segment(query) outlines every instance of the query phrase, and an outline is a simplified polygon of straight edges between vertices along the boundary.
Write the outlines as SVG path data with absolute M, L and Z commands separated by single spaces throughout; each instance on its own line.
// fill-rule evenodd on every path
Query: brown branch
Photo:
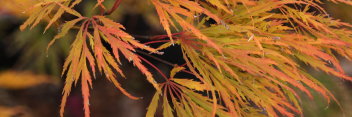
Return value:
M 176 64 L 174 64 L 159 58 L 144 52 L 139 50 L 136 50 L 136 52 L 147 56 L 156 60 L 163 63 L 174 67 L 178 65 Z
M 152 40 L 157 40 L 166 39 L 170 37 L 167 35 L 134 35 L 132 34 L 133 37 L 141 39 Z M 177 33 L 173 33 L 172 36 L 173 38 L 177 38 L 177 36 L 179 36 L 185 33 L 186 32 L 179 32 Z
M 112 8 L 103 15 L 109 15 L 113 13 L 119 6 L 122 0 L 116 0 Z
M 167 65 L 169 65 L 173 67 L 179 66 L 178 64 L 174 64 L 170 62 L 164 60 L 154 56 L 142 51 L 138 50 L 136 50 L 136 52 L 147 56 L 156 60 Z M 189 74 L 194 75 L 191 71 L 185 70 L 180 70 L 182 71 Z M 186 63 L 182 65 L 181 66 L 182 67 L 186 65 Z
M 105 9 L 101 6 L 99 7 L 100 11 L 100 15 L 104 15 L 105 13 Z
M 162 77 L 167 81 L 168 81 L 168 77 L 157 67 L 149 61 L 144 58 L 140 56 L 137 57 L 140 58 L 140 59 L 148 64 L 156 70 L 158 71 L 156 72 L 158 72 L 162 75 L 160 76 L 164 76 Z

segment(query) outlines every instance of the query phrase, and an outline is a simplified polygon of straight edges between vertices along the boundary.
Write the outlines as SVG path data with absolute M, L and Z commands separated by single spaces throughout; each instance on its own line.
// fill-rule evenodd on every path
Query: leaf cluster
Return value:
M 346 76 L 340 64 L 337 55 L 350 59 L 352 57 L 351 40 L 352 34 L 351 25 L 329 17 L 324 10 L 318 4 L 323 2 L 316 0 L 286 0 L 282 1 L 274 0 L 149 0 L 155 8 L 166 35 L 154 37 L 150 43 L 167 42 L 155 49 L 140 43 L 124 31 L 124 27 L 105 16 L 114 11 L 122 1 L 117 0 L 110 10 L 103 5 L 104 0 L 97 0 L 95 7 L 100 9 L 101 13 L 90 17 L 85 17 L 73 9 L 81 0 L 45 0 L 29 8 L 34 12 L 21 27 L 22 30 L 29 26 L 34 27 L 43 19 L 49 18 L 46 30 L 57 22 L 64 13 L 69 14 L 78 18 L 61 24 L 61 29 L 49 45 L 53 44 L 55 40 L 64 37 L 71 29 L 78 29 L 77 35 L 72 44 L 70 52 L 66 60 L 62 74 L 66 79 L 61 107 L 61 115 L 62 117 L 66 101 L 72 87 L 80 81 L 84 102 L 85 116 L 89 116 L 89 91 L 92 86 L 92 79 L 97 72 L 105 74 L 106 78 L 110 81 L 124 94 L 132 99 L 140 99 L 126 92 L 116 79 L 115 71 L 124 78 L 123 73 L 120 68 L 120 54 L 130 61 L 147 77 L 146 79 L 155 87 L 156 92 L 148 109 L 147 116 L 154 116 L 161 102 L 163 115 L 169 117 L 176 116 L 235 116 L 269 116 L 273 117 L 303 115 L 297 91 L 301 91 L 312 98 L 311 89 L 320 93 L 329 103 L 331 99 L 336 101 L 333 95 L 315 78 L 309 74 L 297 63 L 302 62 L 327 73 L 348 80 L 352 80 L 350 76 Z M 159 83 L 155 81 L 152 74 L 141 62 L 145 62 L 158 70 L 158 68 L 136 53 L 137 49 L 143 49 L 153 54 L 161 54 L 160 50 L 175 44 L 180 45 L 183 53 L 184 65 L 175 66 L 168 78 L 164 74 L 165 82 Z M 195 78 L 176 78 L 178 72 L 190 73 Z M 349 0 L 331 0 L 332 2 L 352 5 Z M 107 48 L 103 43 L 107 44 L 112 48 Z M 171 40 L 164 40 L 166 36 Z

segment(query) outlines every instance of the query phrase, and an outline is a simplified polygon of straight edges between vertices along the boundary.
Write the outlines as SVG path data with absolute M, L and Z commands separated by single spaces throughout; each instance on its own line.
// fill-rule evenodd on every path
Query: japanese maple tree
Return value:
M 81 4 L 82 0 L 39 0 L 26 11 L 32 15 L 21 25 L 20 29 L 33 28 L 43 21 L 47 22 L 46 30 L 52 27 L 59 27 L 58 33 L 48 45 L 48 49 L 58 39 L 65 38 L 66 33 L 76 30 L 76 37 L 73 41 L 62 72 L 62 76 L 66 80 L 63 92 L 60 115 L 64 117 L 65 104 L 73 86 L 80 82 L 83 97 L 85 116 L 90 117 L 89 103 L 90 91 L 96 73 L 101 73 L 123 93 L 130 98 L 137 100 L 141 98 L 132 95 L 121 86 L 117 79 L 117 75 L 124 77 L 124 72 L 120 69 L 122 56 L 128 60 L 144 74 L 146 78 L 154 87 L 156 91 L 146 114 L 149 117 L 154 116 L 160 104 L 165 117 L 180 116 L 194 117 L 217 116 L 223 117 L 228 116 L 269 116 L 273 117 L 284 116 L 292 117 L 303 114 L 300 105 L 298 91 L 304 92 L 307 96 L 312 97 L 311 89 L 319 93 L 329 102 L 337 99 L 317 80 L 298 64 L 302 62 L 312 67 L 341 78 L 350 81 L 352 77 L 346 75 L 336 56 L 342 56 L 348 59 L 352 58 L 352 25 L 331 18 L 321 6 L 323 2 L 319 0 L 148 0 L 150 7 L 154 7 L 159 17 L 161 25 L 165 31 L 165 35 L 157 35 L 150 38 L 148 43 L 141 43 L 125 31 L 125 27 L 107 16 L 118 9 L 123 0 L 115 0 L 113 7 L 109 8 L 103 4 L 105 0 L 97 0 L 94 9 L 100 12 L 88 17 L 75 10 L 76 6 Z M 175 65 L 168 76 L 160 72 L 165 79 L 164 82 L 157 82 L 147 66 L 151 66 L 158 71 L 161 70 L 141 56 L 138 51 L 143 50 L 152 55 L 157 54 L 162 55 L 164 49 L 177 44 L 182 48 L 183 58 L 187 62 L 182 65 Z M 331 2 L 352 5 L 352 0 L 330 0 Z M 183 72 L 193 75 L 191 78 L 180 78 L 175 74 Z M 68 21 L 63 21 L 62 15 L 69 15 L 75 18 Z M 163 43 L 159 48 L 153 48 L 147 45 L 154 43 Z

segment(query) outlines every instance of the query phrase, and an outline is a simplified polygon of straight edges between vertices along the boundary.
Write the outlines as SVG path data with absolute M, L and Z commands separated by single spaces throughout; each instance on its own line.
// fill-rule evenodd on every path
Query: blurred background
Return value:
M 0 117 L 54 117 L 59 115 L 58 111 L 60 107 L 62 89 L 64 80 L 60 77 L 63 63 L 68 53 L 71 41 L 74 39 L 75 32 L 70 33 L 63 39 L 58 40 L 50 49 L 48 53 L 45 51 L 48 44 L 53 37 L 58 32 L 58 28 L 53 27 L 44 34 L 45 22 L 30 30 L 20 31 L 19 27 L 25 20 L 29 14 L 23 12 L 36 2 L 36 0 L 0 0 Z M 134 95 L 140 97 L 144 98 L 136 101 L 130 99 L 122 94 L 110 83 L 104 78 L 98 78 L 94 80 L 90 100 L 92 117 L 145 117 L 146 109 L 155 91 L 151 85 L 147 82 L 142 74 L 126 60 L 123 60 L 122 68 L 126 75 L 127 79 L 120 80 L 124 88 Z M 315 70 L 301 64 L 308 70 L 332 92 L 336 97 L 340 104 L 333 102 L 329 103 L 318 94 L 316 92 L 313 100 L 302 94 L 302 104 L 305 117 L 352 117 L 352 83 L 328 75 L 320 71 Z M 123 0 L 121 6 L 109 17 L 122 24 L 126 27 L 128 33 L 134 36 L 143 43 L 146 37 L 155 35 L 164 34 L 162 27 L 152 5 L 145 0 Z M 72 91 L 67 103 L 65 114 L 66 117 L 83 117 L 82 97 L 79 84 Z M 352 23 L 352 7 L 342 4 L 335 4 L 327 2 L 321 5 L 326 8 L 331 17 L 347 22 Z M 185 63 L 182 59 L 182 54 L 179 47 L 173 46 L 163 51 L 166 53 L 162 56 L 157 56 L 172 63 L 179 64 Z M 92 9 L 95 4 L 95 0 L 86 0 L 76 8 L 85 16 L 90 16 L 96 13 Z M 155 60 L 147 56 L 144 56 L 167 74 L 171 67 Z M 341 63 L 347 73 L 352 76 L 352 62 L 340 57 Z M 113 4 L 113 0 L 105 0 L 108 8 Z M 157 72 L 153 72 L 156 79 L 161 77 Z M 63 18 L 69 20 L 70 17 L 63 16 Z M 151 45 L 156 47 L 159 45 Z

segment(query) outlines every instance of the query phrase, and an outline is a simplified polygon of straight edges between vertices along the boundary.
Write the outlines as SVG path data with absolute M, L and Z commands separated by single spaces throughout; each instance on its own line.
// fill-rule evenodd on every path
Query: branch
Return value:
M 150 40 L 157 40 L 166 39 L 170 37 L 167 35 L 156 35 L 152 36 L 148 35 L 134 35 L 132 34 L 133 37 L 141 39 Z M 172 36 L 174 38 L 178 38 L 175 36 L 178 36 L 183 34 L 186 32 L 179 32 L 177 33 L 173 33 Z
M 139 50 L 136 50 L 136 52 L 147 56 L 156 60 L 167 65 L 173 66 L 174 67 L 179 66 L 178 64 L 174 64 L 172 63 L 159 58 L 149 54 Z M 189 74 L 194 75 L 191 71 L 185 70 L 180 70 L 182 71 Z M 182 65 L 179 67 L 182 67 L 186 65 L 186 63 Z
M 122 0 L 116 0 L 112 8 L 103 15 L 109 15 L 113 13 L 119 6 Z
M 147 56 L 156 60 L 163 63 L 174 67 L 178 65 L 176 64 L 174 64 L 159 58 L 144 52 L 139 50 L 136 50 L 136 52 Z

